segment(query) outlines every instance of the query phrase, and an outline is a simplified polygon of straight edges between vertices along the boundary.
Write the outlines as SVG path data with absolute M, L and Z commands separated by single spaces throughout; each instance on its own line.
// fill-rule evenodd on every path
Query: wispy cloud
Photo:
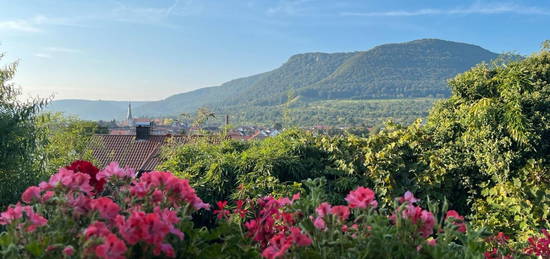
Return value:
M 339 15 L 348 16 L 369 16 L 373 17 L 380 16 L 390 17 L 409 16 L 441 15 L 461 15 L 484 14 L 490 15 L 493 14 L 509 14 L 532 15 L 550 15 L 550 10 L 531 6 L 524 6 L 511 3 L 483 4 L 477 3 L 467 7 L 461 7 L 449 9 L 423 9 L 407 11 L 409 10 L 396 10 L 377 12 L 343 12 Z
M 176 0 L 170 5 L 165 7 L 140 7 L 130 6 L 120 2 L 117 2 L 117 7 L 113 9 L 111 13 L 112 17 L 115 21 L 132 23 L 174 26 L 167 21 L 168 16 L 186 16 L 198 14 L 202 12 L 202 7 L 191 0 L 182 1 Z
M 38 53 L 34 54 L 34 56 L 45 59 L 50 59 L 53 57 L 49 54 L 43 53 Z
M 279 0 L 276 5 L 273 6 L 268 8 L 266 12 L 269 15 L 281 14 L 290 15 L 295 15 L 303 13 L 306 9 L 305 4 L 309 2 L 312 2 L 312 0 Z
M 72 19 L 64 18 L 58 18 L 50 17 L 42 15 L 37 15 L 31 18 L 23 19 L 10 20 L 4 21 L 0 21 L 0 30 L 12 31 L 29 32 L 41 32 L 43 31 L 42 27 L 46 25 L 67 26 L 76 26 L 81 27 L 83 26 L 77 23 Z
M 82 51 L 78 49 L 69 48 L 59 47 L 49 47 L 45 48 L 45 51 L 51 52 L 66 53 L 81 53 Z
M 14 31 L 29 32 L 39 32 L 40 30 L 36 25 L 24 20 L 12 20 L 10 21 L 0 21 L 0 30 Z

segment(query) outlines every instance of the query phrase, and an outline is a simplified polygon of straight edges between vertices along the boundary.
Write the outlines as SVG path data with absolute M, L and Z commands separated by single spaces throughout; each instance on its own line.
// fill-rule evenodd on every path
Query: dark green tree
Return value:
M 17 200 L 22 191 L 28 186 L 35 183 L 39 179 L 41 171 L 41 161 L 43 161 L 43 156 L 38 152 L 41 135 L 36 126 L 36 118 L 39 111 L 46 105 L 47 100 L 38 98 L 25 101 L 21 101 L 21 92 L 14 84 L 10 82 L 14 75 L 17 66 L 17 62 L 8 65 L 0 69 L 0 184 L 0 208 Z M 0 54 L 0 61 L 4 55 Z

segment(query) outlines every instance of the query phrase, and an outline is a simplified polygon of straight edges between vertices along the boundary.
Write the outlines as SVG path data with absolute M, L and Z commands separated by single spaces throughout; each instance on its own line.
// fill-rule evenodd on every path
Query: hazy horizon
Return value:
M 0 12 L 0 52 L 6 52 L 2 65 L 17 60 L 21 61 L 14 81 L 28 95 L 45 97 L 55 93 L 55 99 L 70 99 L 136 101 L 153 101 L 200 88 L 219 85 L 227 81 L 275 69 L 293 55 L 308 52 L 339 52 L 364 51 L 381 44 L 403 42 L 425 38 L 433 38 L 474 44 L 494 52 L 516 51 L 521 54 L 529 54 L 538 50 L 540 44 L 547 36 L 542 33 L 550 21 L 550 4 L 533 1 L 436 1 L 418 2 L 398 1 L 379 3 L 368 3 L 353 1 L 314 1 L 310 0 L 280 1 L 131 1 L 69 1 L 35 0 L 21 2 L 0 0 L 3 7 Z

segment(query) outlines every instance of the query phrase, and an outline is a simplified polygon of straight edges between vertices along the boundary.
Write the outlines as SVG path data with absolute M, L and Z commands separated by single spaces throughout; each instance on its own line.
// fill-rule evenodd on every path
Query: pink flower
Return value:
M 399 199 L 399 202 L 402 203 L 406 202 L 411 203 L 409 204 L 415 203 L 419 201 L 418 199 L 414 197 L 413 193 L 409 191 L 407 191 L 404 195 L 404 196 Z
M 68 169 L 64 168 L 60 168 L 58 172 L 50 177 L 48 184 L 41 184 L 41 189 L 48 189 L 52 187 L 60 186 L 60 185 L 68 188 L 72 190 L 79 191 L 83 192 L 89 195 L 94 188 L 90 184 L 90 175 L 82 173 L 75 173 Z
M 96 175 L 97 180 L 107 180 L 111 178 L 112 177 L 116 177 L 120 179 L 127 178 L 134 178 L 136 172 L 132 169 L 126 168 L 124 169 L 120 168 L 119 164 L 116 162 L 112 162 Z
M 430 238 L 432 239 L 427 240 L 427 244 L 430 246 L 436 246 L 437 242 L 436 239 Z
M 19 202 L 15 206 L 11 206 L 4 212 L 0 213 L 0 225 L 4 225 L 11 224 L 15 220 L 22 218 L 24 214 L 30 221 L 20 224 L 19 227 L 21 228 L 26 225 L 26 232 L 33 232 L 36 228 L 41 227 L 46 225 L 48 221 L 43 217 L 37 213 L 33 211 L 32 207 L 28 206 L 22 206 Z
M 269 259 L 273 259 L 275 258 L 282 257 L 286 252 L 292 245 L 292 240 L 291 238 L 287 238 L 283 233 L 279 233 L 269 240 L 269 246 L 262 252 L 262 256 Z
M 544 236 L 542 237 L 529 237 L 528 240 L 529 245 L 525 250 L 526 253 L 530 255 L 535 255 L 544 258 L 550 258 L 550 234 L 546 229 L 542 229 L 541 231 Z
M 74 253 L 74 248 L 72 246 L 68 246 L 63 249 L 63 254 L 68 256 L 72 256 Z
M 300 199 L 300 193 L 295 193 L 292 197 L 292 201 L 294 202 L 296 200 Z
M 320 230 L 325 230 L 326 228 L 326 224 L 322 217 L 317 217 L 313 222 L 315 228 L 319 229 Z
M 21 198 L 23 202 L 30 204 L 33 200 L 39 200 L 41 196 L 40 194 L 41 190 L 39 187 L 35 186 L 30 186 L 32 187 L 28 187 L 23 193 Z
M 294 243 L 299 246 L 307 246 L 311 245 L 312 241 L 307 235 L 303 234 L 301 229 L 298 227 L 291 227 L 290 229 L 291 233 L 290 237 L 291 237 Z
M 330 204 L 326 202 L 322 202 L 316 209 L 316 211 L 319 216 L 320 217 L 324 217 L 324 216 L 329 214 L 332 208 Z
M 52 198 L 55 194 L 53 191 L 46 191 L 42 196 L 41 198 L 42 202 L 45 202 Z
M 94 222 L 88 226 L 84 232 L 86 239 L 88 239 L 93 236 L 103 237 L 109 235 L 107 234 L 111 234 L 111 232 L 106 226 L 103 222 L 97 221 Z
M 112 220 L 117 216 L 120 210 L 120 207 L 114 202 L 109 198 L 105 197 L 104 197 L 99 198 L 94 200 L 91 200 L 91 209 L 99 211 L 101 217 L 105 219 Z
M 23 208 L 25 207 L 21 206 L 19 203 L 14 206 L 13 205 L 9 207 L 8 207 L 6 211 L 1 213 L 0 216 L 0 225 L 4 225 L 9 224 L 14 220 L 21 218 L 23 215 Z M 24 206 L 27 207 L 29 206 Z
M 345 199 L 348 203 L 350 208 L 364 208 L 371 207 L 376 208 L 378 204 L 376 200 L 375 199 L 375 195 L 373 191 L 371 189 L 363 187 L 360 186 L 348 194 Z
M 91 162 L 82 160 L 78 160 L 76 161 L 75 161 L 65 168 L 76 173 L 81 173 L 88 176 L 88 185 L 92 187 L 92 191 L 93 190 L 97 193 L 101 192 L 103 191 L 103 187 L 105 183 L 104 179 L 97 180 L 96 176 L 99 171 L 99 169 L 94 166 Z
M 218 200 L 217 205 L 219 209 L 220 210 L 214 210 L 213 212 L 216 216 L 217 214 L 217 219 L 222 219 L 220 218 L 227 217 L 230 213 L 230 211 L 224 209 L 227 204 L 227 201 L 219 201 Z
M 466 226 L 464 222 L 464 217 L 460 216 L 459 213 L 454 210 L 449 210 L 446 215 L 446 219 L 453 218 L 452 223 L 453 225 L 457 226 L 457 231 L 464 233 L 466 232 Z
M 421 222 L 422 220 L 421 226 L 419 231 L 421 232 L 423 237 L 427 237 L 431 235 L 433 233 L 433 229 L 435 224 L 435 220 L 433 215 L 430 211 L 423 210 L 421 213 Z
M 175 257 L 175 253 L 173 248 L 171 244 L 165 243 L 162 244 L 156 248 L 155 249 L 153 253 L 158 256 L 160 253 L 161 252 L 167 256 L 168 257 L 174 258 Z
M 36 228 L 44 226 L 47 224 L 48 220 L 43 217 L 40 215 L 33 212 L 28 215 L 30 219 L 31 224 L 28 226 L 26 230 L 29 232 L 32 232 L 37 229 Z
M 243 209 L 244 201 L 240 200 L 237 200 L 236 203 L 236 209 L 234 209 L 233 213 L 237 214 L 241 217 L 239 218 L 245 218 L 248 211 L 249 210 Z
M 124 254 L 127 250 L 125 243 L 121 240 L 114 234 L 111 233 L 104 237 L 104 242 L 100 245 L 98 245 L 95 249 L 96 256 L 100 258 L 111 259 L 123 259 L 125 258 Z
M 336 206 L 332 207 L 331 212 L 331 214 L 336 215 L 339 219 L 343 221 L 347 220 L 350 214 L 349 208 L 347 206 L 339 205 L 341 206 Z
M 156 203 L 159 202 L 160 202 L 164 199 L 164 195 L 165 196 L 163 192 L 159 190 L 156 190 L 152 193 L 151 198 L 152 196 L 152 201 Z
M 91 210 L 91 200 L 88 196 L 81 194 L 76 194 L 76 198 L 71 192 L 68 196 L 68 202 L 71 206 L 73 209 L 73 214 L 76 216 L 84 215 L 85 214 Z

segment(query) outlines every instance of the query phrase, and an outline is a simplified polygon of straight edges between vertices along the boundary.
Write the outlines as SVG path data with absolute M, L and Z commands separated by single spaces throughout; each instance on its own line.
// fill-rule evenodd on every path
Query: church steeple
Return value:
M 132 116 L 131 106 L 131 102 L 129 102 L 128 105 L 127 118 L 128 126 L 133 127 L 134 125 L 134 120 Z

